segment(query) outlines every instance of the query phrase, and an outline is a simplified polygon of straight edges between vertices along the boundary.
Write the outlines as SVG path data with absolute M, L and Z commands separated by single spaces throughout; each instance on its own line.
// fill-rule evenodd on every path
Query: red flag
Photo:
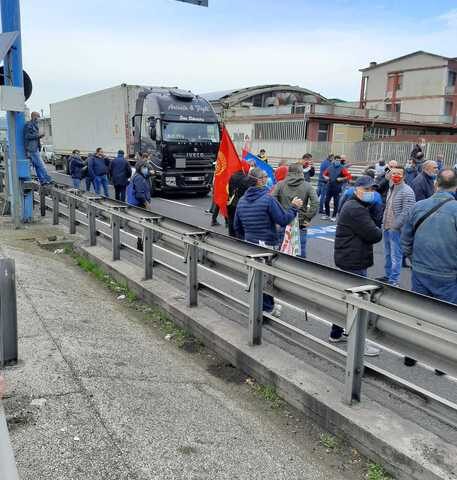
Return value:
M 222 132 L 222 137 L 216 164 L 214 181 L 213 198 L 214 203 L 219 206 L 220 212 L 224 217 L 227 217 L 228 185 L 231 176 L 236 172 L 242 169 L 242 165 L 234 145 L 224 125 Z

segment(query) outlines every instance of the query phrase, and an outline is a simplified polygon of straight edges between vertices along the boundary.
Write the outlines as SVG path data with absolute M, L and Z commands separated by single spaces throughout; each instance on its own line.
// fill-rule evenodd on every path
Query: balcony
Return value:
M 456 94 L 456 86 L 449 85 L 451 86 L 445 86 L 445 95 L 452 95 Z
M 238 107 L 230 109 L 226 112 L 225 117 L 233 120 L 237 118 L 266 116 L 271 117 L 301 116 L 308 115 L 312 117 L 336 117 L 341 118 L 377 121 L 382 121 L 396 123 L 421 124 L 452 125 L 452 117 L 448 115 L 425 115 L 400 112 L 388 112 L 383 110 L 367 109 L 362 109 L 355 107 L 330 104 L 319 104 L 304 104 L 286 105 L 274 107 Z

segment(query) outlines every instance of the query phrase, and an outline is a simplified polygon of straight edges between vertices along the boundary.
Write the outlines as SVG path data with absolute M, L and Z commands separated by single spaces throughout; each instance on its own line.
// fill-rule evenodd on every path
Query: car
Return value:
M 41 147 L 41 151 L 40 151 L 42 159 L 45 163 L 54 163 L 54 158 L 55 158 L 53 146 L 51 145 L 42 145 Z

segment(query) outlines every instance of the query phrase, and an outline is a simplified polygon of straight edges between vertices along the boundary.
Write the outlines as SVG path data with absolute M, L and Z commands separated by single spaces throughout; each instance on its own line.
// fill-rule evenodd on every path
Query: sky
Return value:
M 33 79 L 34 91 L 27 105 L 32 109 L 48 112 L 50 103 L 123 83 L 143 85 L 163 85 L 176 86 L 200 93 L 264 84 L 287 84 L 298 85 L 320 93 L 329 98 L 358 99 L 360 85 L 360 68 L 367 67 L 370 61 L 380 62 L 418 50 L 422 50 L 457 58 L 457 8 L 455 0 L 422 0 L 410 1 L 372 0 L 329 0 L 325 2 L 302 0 L 209 0 L 209 9 L 171 0 L 21 0 L 23 65 Z

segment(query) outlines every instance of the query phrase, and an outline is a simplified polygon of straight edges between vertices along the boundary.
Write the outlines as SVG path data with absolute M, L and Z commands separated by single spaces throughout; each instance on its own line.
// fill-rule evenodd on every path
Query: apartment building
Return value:
M 443 123 L 456 124 L 457 104 L 457 57 L 451 58 L 422 51 L 418 51 L 413 53 L 381 63 L 371 62 L 368 67 L 360 70 L 362 74 L 359 107 L 395 113 L 403 112 L 412 114 L 428 116 L 442 116 L 447 117 Z

